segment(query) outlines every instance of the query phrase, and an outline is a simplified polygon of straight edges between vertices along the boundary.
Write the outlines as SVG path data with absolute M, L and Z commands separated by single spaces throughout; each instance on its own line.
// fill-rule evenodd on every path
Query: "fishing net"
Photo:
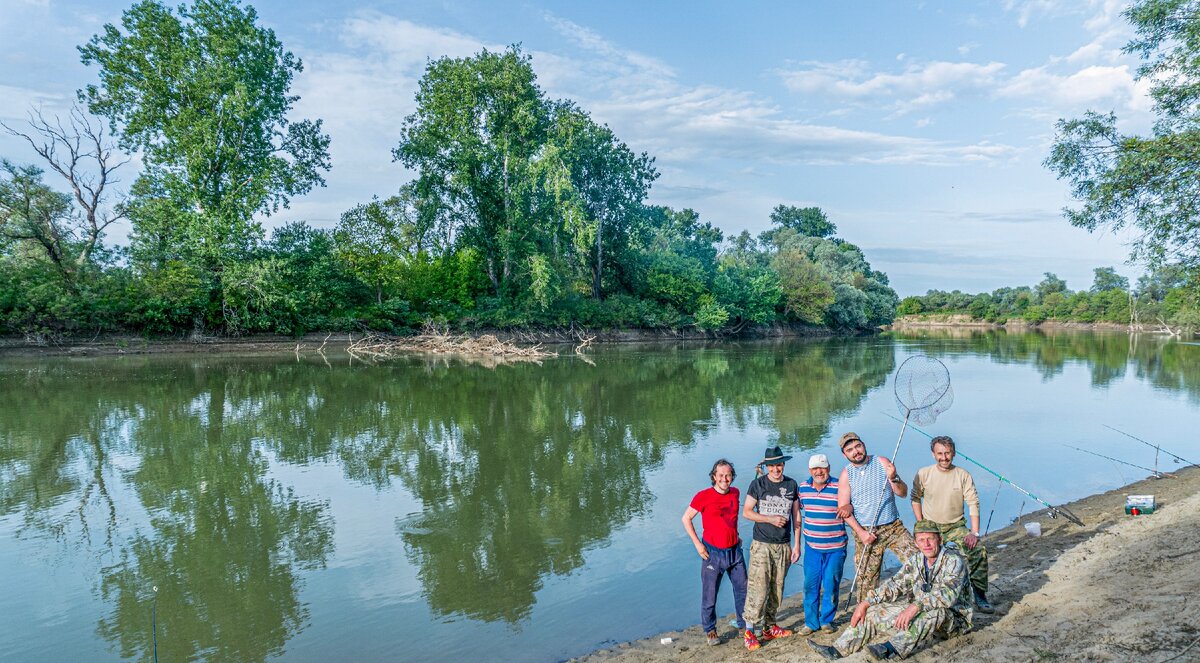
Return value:
M 946 411 L 953 403 L 953 395 L 948 368 L 939 360 L 926 355 L 914 355 L 903 362 L 894 377 L 894 393 L 897 406 L 901 415 L 916 425 L 928 425 L 934 423 L 939 415 Z

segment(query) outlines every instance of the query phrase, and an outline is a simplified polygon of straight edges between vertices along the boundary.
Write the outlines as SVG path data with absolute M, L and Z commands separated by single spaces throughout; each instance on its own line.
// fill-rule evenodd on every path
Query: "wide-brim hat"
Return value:
M 792 456 L 783 454 L 781 448 L 777 446 L 767 448 L 763 460 L 759 463 L 762 465 L 771 465 L 782 464 L 791 459 Z

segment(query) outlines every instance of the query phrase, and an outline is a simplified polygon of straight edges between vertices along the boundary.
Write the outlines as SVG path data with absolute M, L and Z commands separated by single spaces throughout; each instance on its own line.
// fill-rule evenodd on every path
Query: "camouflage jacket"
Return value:
M 902 569 L 870 593 L 866 601 L 873 605 L 885 602 L 909 602 L 918 605 L 923 612 L 939 609 L 951 610 L 962 623 L 963 628 L 970 628 L 973 618 L 974 599 L 969 589 L 969 579 L 967 562 L 955 544 L 949 543 L 944 546 L 928 575 L 928 582 L 924 573 L 925 559 L 923 553 L 917 552 L 905 559 Z

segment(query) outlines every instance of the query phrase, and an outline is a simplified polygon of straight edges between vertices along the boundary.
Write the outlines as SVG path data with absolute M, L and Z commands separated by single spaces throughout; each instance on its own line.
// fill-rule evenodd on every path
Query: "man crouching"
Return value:
M 947 637 L 963 633 L 970 629 L 973 616 L 973 603 L 968 583 L 967 562 L 954 545 L 942 547 L 940 529 L 933 521 L 921 520 L 914 526 L 915 540 L 919 553 L 911 555 L 898 573 L 869 594 L 854 610 L 849 626 L 832 646 L 821 645 L 809 640 L 809 645 L 829 661 L 853 654 L 865 646 L 871 656 L 879 660 L 895 657 L 904 658 L 935 634 Z M 888 635 L 888 640 L 880 644 L 870 645 L 865 644 L 878 635 Z

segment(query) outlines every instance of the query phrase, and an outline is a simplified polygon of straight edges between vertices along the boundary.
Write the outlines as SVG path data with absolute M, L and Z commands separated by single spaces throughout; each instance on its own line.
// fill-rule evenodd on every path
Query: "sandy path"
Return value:
M 1021 521 L 1038 520 L 1044 529 L 1042 537 L 1027 537 L 1020 523 L 988 536 L 992 588 L 988 594 L 998 608 L 996 616 L 978 615 L 973 633 L 925 648 L 907 660 L 928 662 L 937 661 L 1147 661 L 1155 663 L 1200 661 L 1200 480 L 1200 468 L 1189 468 L 1168 479 L 1149 479 L 1072 503 L 1069 507 L 1085 524 L 1084 529 L 1037 511 Z M 585 656 L 580 661 L 660 662 L 665 661 L 821 661 L 798 637 L 769 643 L 755 653 L 745 651 L 733 629 L 723 625 L 721 635 L 729 641 L 717 647 L 705 647 L 698 627 L 666 633 Z M 1156 494 L 1161 508 L 1153 514 L 1134 517 L 1123 514 L 1125 494 Z M 789 628 L 803 625 L 798 596 L 792 596 L 781 611 L 781 624 Z M 870 657 L 860 652 L 845 661 L 869 661 Z M 672 637 L 672 645 L 660 645 L 661 637 Z M 835 636 L 823 635 L 817 640 L 828 644 Z

